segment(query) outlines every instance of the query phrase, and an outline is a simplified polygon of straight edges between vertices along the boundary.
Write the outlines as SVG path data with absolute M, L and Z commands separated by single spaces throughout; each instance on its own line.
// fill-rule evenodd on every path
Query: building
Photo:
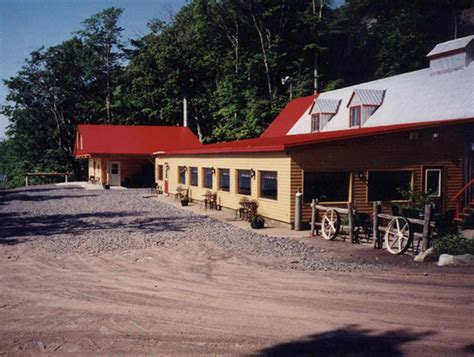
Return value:
M 196 148 L 202 145 L 193 133 L 187 127 L 167 126 L 136 126 L 114 125 L 79 125 L 77 129 L 74 153 L 75 159 L 88 159 L 88 176 L 90 181 L 99 184 L 109 184 L 113 186 L 120 185 L 134 187 L 150 187 L 155 181 L 153 152 L 163 150 L 174 150 L 186 148 Z
M 429 192 L 435 199 L 437 210 L 444 211 L 456 208 L 458 203 L 452 199 L 473 179 L 474 118 L 474 35 L 437 45 L 427 56 L 430 63 L 429 68 L 297 99 L 290 103 L 259 138 L 191 147 L 161 149 L 155 151 L 156 181 L 172 194 L 180 186 L 185 186 L 193 199 L 201 200 L 207 190 L 216 191 L 221 205 L 231 209 L 238 209 L 240 198 L 247 197 L 259 200 L 259 213 L 268 218 L 289 225 L 294 224 L 294 196 L 298 189 L 302 189 L 304 200 L 304 220 L 309 221 L 310 209 L 309 202 L 314 198 L 321 202 L 344 206 L 351 201 L 361 212 L 370 212 L 373 201 L 383 201 L 385 209 L 404 200 L 399 189 Z M 462 203 L 469 204 L 471 200 L 469 187 L 460 197 Z

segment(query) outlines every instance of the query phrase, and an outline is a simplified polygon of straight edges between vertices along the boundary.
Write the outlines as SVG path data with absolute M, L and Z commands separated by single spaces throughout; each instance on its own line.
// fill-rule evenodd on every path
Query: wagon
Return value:
M 315 227 L 320 226 L 322 237 L 327 240 L 333 240 L 340 234 L 343 229 L 347 229 L 352 242 L 358 242 L 358 237 L 361 231 L 365 232 L 367 238 L 369 238 L 371 233 L 374 238 L 374 248 L 385 248 L 389 253 L 399 255 L 404 253 L 411 247 L 417 252 L 421 242 L 423 251 L 427 249 L 430 237 L 436 227 L 435 222 L 431 220 L 431 206 L 427 205 L 423 214 L 425 219 L 414 218 L 397 215 L 392 215 L 381 213 L 380 202 L 374 203 L 374 210 L 371 223 L 369 214 L 360 214 L 353 208 L 351 203 L 348 204 L 348 208 L 330 207 L 321 205 L 313 200 L 312 207 L 312 235 L 314 235 Z M 342 223 L 341 215 L 347 215 L 349 226 L 343 228 Z M 316 217 L 319 211 L 324 212 L 320 223 L 316 223 Z

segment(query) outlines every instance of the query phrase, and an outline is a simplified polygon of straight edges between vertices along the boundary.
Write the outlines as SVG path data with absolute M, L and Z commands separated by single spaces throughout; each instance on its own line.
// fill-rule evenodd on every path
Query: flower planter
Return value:
M 256 229 L 260 229 L 264 228 L 264 223 L 265 223 L 263 219 L 252 219 L 250 222 L 251 228 Z
M 181 200 L 181 204 L 184 208 L 184 206 L 188 206 L 189 202 L 189 200 L 187 199 L 183 199 Z

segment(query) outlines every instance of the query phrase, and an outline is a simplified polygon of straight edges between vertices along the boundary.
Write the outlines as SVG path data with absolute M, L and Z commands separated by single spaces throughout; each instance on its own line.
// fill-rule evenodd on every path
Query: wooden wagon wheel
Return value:
M 323 217 L 322 222 L 321 229 L 323 237 L 327 240 L 331 240 L 335 239 L 339 232 L 341 223 L 340 215 L 336 210 L 332 209 L 328 209 L 325 213 Z
M 384 238 L 385 242 L 385 246 L 388 251 L 392 254 L 403 254 L 409 247 L 412 242 L 413 236 L 413 232 L 407 219 L 402 217 L 394 217 L 389 223 L 386 229 Z

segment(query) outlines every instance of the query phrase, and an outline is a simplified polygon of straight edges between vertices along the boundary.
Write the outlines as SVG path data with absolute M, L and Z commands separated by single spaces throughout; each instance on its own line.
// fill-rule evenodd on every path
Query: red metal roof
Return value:
M 157 151 L 169 150 L 190 149 L 197 148 L 203 146 L 188 127 L 168 126 L 143 126 L 121 125 L 78 125 L 76 134 L 81 136 L 75 140 L 74 156 L 97 155 L 103 154 L 108 155 L 112 154 L 119 155 L 151 155 Z
M 204 145 L 193 149 L 175 150 L 169 150 L 165 151 L 165 155 L 219 154 L 224 153 L 274 152 L 283 151 L 288 149 L 298 147 L 328 142 L 338 141 L 377 135 L 381 135 L 418 129 L 440 127 L 438 126 L 450 125 L 474 122 L 474 118 L 458 120 L 445 120 L 385 126 L 350 129 L 334 131 L 313 133 L 309 134 L 290 135 L 274 137 L 266 137 Z
M 288 132 L 298 120 L 311 106 L 315 98 L 317 98 L 318 94 L 302 97 L 293 100 L 286 105 L 286 106 L 269 126 L 259 137 L 264 138 L 282 136 L 286 135 Z

